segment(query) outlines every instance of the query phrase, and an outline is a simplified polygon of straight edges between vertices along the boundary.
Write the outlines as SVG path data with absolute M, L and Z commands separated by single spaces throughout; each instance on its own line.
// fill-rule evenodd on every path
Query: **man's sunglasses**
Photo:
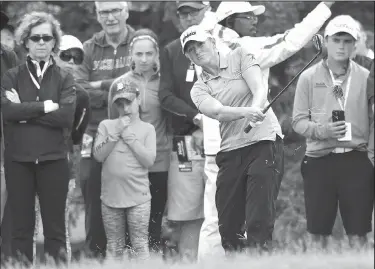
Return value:
M 74 62 L 74 64 L 78 65 L 82 64 L 83 60 L 83 55 L 81 52 L 72 50 L 65 50 L 67 51 L 62 51 L 59 56 L 61 60 L 65 62 L 69 62 L 72 58 Z
M 54 39 L 54 37 L 53 36 L 45 35 L 40 35 L 42 36 L 36 35 L 32 35 L 34 36 L 30 36 L 29 39 L 34 42 L 36 43 L 41 41 L 39 40 L 43 40 L 44 42 L 48 42 Z

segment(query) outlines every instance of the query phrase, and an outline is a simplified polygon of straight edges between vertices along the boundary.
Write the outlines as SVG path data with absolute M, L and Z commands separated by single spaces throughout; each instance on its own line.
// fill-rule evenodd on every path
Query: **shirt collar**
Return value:
M 228 68 L 228 55 L 223 53 L 219 51 L 218 53 L 219 55 L 219 61 L 220 73 L 222 69 L 224 69 Z M 211 80 L 220 76 L 220 74 L 215 76 L 210 74 L 204 70 L 202 70 L 201 79 L 202 77 L 203 82 L 207 82 L 207 81 Z

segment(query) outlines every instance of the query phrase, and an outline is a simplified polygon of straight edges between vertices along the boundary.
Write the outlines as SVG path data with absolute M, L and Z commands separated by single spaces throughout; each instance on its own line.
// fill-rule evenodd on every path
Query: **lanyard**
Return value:
M 33 60 L 32 59 L 32 63 L 35 65 L 37 76 L 40 81 L 39 83 L 31 73 L 28 67 L 29 74 L 35 86 L 39 89 L 40 89 L 40 83 L 43 77 L 43 76 L 47 69 L 49 65 L 49 61 L 44 64 L 43 70 L 40 69 L 39 63 Z
M 337 100 L 342 110 L 345 110 L 346 105 L 350 88 L 351 78 L 351 67 L 349 73 L 347 80 L 346 87 L 345 91 L 344 104 L 343 104 L 341 99 L 339 97 Z M 330 74 L 331 78 L 333 83 L 333 85 L 335 85 L 339 84 L 337 80 L 335 79 L 333 74 L 331 70 L 328 67 Z M 344 81 L 342 81 L 341 85 L 343 85 Z

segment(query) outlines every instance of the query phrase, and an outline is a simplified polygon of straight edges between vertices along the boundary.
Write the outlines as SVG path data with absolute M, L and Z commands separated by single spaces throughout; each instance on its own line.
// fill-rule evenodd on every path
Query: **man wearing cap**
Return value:
M 199 233 L 204 216 L 203 211 L 203 196 L 205 180 L 203 171 L 204 163 L 203 158 L 199 156 L 203 151 L 202 116 L 195 107 L 190 96 L 190 91 L 196 79 L 194 68 L 193 64 L 183 55 L 181 47 L 180 40 L 177 39 L 165 46 L 161 53 L 161 75 L 159 95 L 159 99 L 162 107 L 168 114 L 174 139 L 168 183 L 168 196 L 167 205 L 169 225 L 172 231 L 169 238 L 180 238 L 175 242 L 178 246 L 180 258 L 188 256 L 192 259 L 196 259 L 199 239 Z M 182 1 L 177 3 L 177 9 L 182 28 L 186 29 L 191 26 L 199 24 L 202 20 L 206 11 L 211 10 L 207 2 L 195 1 Z M 191 137 L 194 149 L 199 153 L 198 160 L 191 160 L 179 161 L 177 153 L 177 139 Z
M 325 28 L 324 39 L 327 50 L 327 58 L 322 60 L 302 73 L 297 84 L 294 103 L 292 126 L 296 132 L 307 138 L 307 149 L 301 165 L 301 170 L 304 181 L 304 190 L 307 226 L 308 231 L 316 238 L 319 243 L 326 244 L 327 236 L 331 235 L 338 207 L 339 207 L 344 227 L 349 238 L 349 242 L 353 244 L 355 238 L 359 238 L 359 243 L 366 243 L 366 233 L 371 231 L 372 214 L 374 199 L 374 170 L 367 154 L 370 121 L 372 112 L 369 106 L 367 91 L 366 87 L 369 71 L 352 61 L 350 57 L 355 49 L 355 45 L 358 38 L 358 27 L 353 18 L 347 15 L 340 15 L 331 20 Z
M 226 27 L 237 32 L 240 38 L 230 40 L 224 35 L 219 39 L 234 49 L 237 45 L 249 48 L 253 51 L 262 71 L 263 83 L 268 86 L 269 68 L 276 65 L 290 57 L 308 43 L 312 37 L 321 27 L 331 14 L 330 8 L 333 2 L 324 2 L 320 4 L 299 23 L 293 28 L 287 31 L 283 34 L 279 34 L 271 37 L 254 37 L 258 21 L 258 16 L 265 12 L 265 7 L 262 5 L 252 5 L 247 2 L 222 2 L 219 6 L 215 14 L 217 22 Z M 216 181 L 218 170 L 215 160 L 216 155 L 220 148 L 220 139 L 219 122 L 213 119 L 203 116 L 204 144 L 206 156 L 205 171 L 207 178 L 204 203 L 205 209 L 205 220 L 202 226 L 199 245 L 199 257 L 202 258 L 208 254 L 223 252 L 220 241 L 217 211 L 215 203 Z M 277 165 L 278 181 L 275 185 L 277 190 L 273 198 L 276 201 L 284 169 L 283 164 L 283 143 L 281 137 L 277 135 Z M 269 225 L 269 238 L 272 239 L 273 226 L 275 219 L 271 219 Z M 211 32 L 215 33 L 215 29 Z
M 1 114 L 1 152 L 1 217 L 0 221 L 1 225 L 1 255 L 7 256 L 10 255 L 11 247 L 11 237 L 10 239 L 11 231 L 11 220 L 9 204 L 6 203 L 7 199 L 7 195 L 5 179 L 4 172 L 4 151 L 3 128 L 3 118 Z M 1 66 L 0 73 L 0 78 L 2 78 L 4 73 L 8 70 L 16 66 L 18 61 L 16 54 L 3 46 L 1 43 L 0 54 L 0 62 Z M 0 11 L 0 25 L 2 30 L 8 25 L 9 17 L 2 11 Z
M 96 134 L 99 122 L 107 118 L 107 106 L 108 92 L 113 80 L 130 70 L 129 51 L 129 42 L 133 35 L 134 31 L 126 22 L 129 16 L 128 6 L 127 2 L 95 2 L 97 18 L 103 29 L 83 44 L 83 49 L 85 53 L 84 61 L 79 67 L 76 76 L 77 80 L 87 91 L 90 97 L 90 103 L 92 110 L 92 116 L 87 129 L 84 141 L 92 141 Z M 92 252 L 96 257 L 100 254 L 105 254 L 106 244 L 106 240 L 101 213 L 100 188 L 101 190 L 101 164 L 94 159 L 91 155 L 91 143 L 83 146 L 89 149 L 85 154 L 86 158 L 82 158 L 81 175 L 85 185 L 84 190 L 86 193 L 86 249 Z

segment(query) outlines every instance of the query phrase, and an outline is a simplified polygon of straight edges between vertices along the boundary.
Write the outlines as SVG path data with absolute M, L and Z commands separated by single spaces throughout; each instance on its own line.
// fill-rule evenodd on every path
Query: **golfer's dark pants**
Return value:
M 105 255 L 107 242 L 103 222 L 101 208 L 101 201 L 100 197 L 101 193 L 101 174 L 102 164 L 98 162 L 92 157 L 90 158 L 82 158 L 81 163 L 81 177 L 83 184 L 83 193 L 85 205 L 85 218 L 86 240 L 86 248 L 96 257 L 103 255 Z
M 152 196 L 151 203 L 151 210 L 149 226 L 149 243 L 150 249 L 157 251 L 160 249 L 161 239 L 161 229 L 162 219 L 167 199 L 167 188 L 168 172 L 149 172 L 150 190 Z
M 278 136 L 276 141 L 261 141 L 249 146 L 226 152 L 218 152 L 216 159 L 219 170 L 217 181 L 216 204 L 218 210 L 219 230 L 222 240 L 222 246 L 226 252 L 241 251 L 244 247 L 267 249 L 272 240 L 272 235 L 275 219 L 275 204 L 279 190 L 283 172 L 283 142 Z M 240 241 L 242 224 L 246 221 L 247 242 L 246 246 L 241 239 Z
M 44 235 L 44 246 L 45 254 L 52 256 L 57 262 L 66 260 L 65 210 L 69 180 L 69 175 L 68 162 L 65 158 L 60 160 L 44 161 L 37 164 L 29 162 L 20 162 L 5 160 L 5 176 L 8 193 L 8 200 L 12 216 L 12 240 L 11 244 L 12 256 L 17 260 L 27 263 L 33 261 L 33 239 L 35 223 L 35 196 L 38 195 L 40 204 Z
M 367 152 L 354 151 L 343 153 L 331 153 L 323 157 L 315 158 L 305 156 L 301 165 L 301 170 L 304 181 L 304 190 L 307 224 L 307 228 L 310 233 L 318 235 L 331 235 L 337 213 L 338 208 L 339 208 L 344 227 L 348 235 L 354 235 L 363 236 L 370 232 L 372 227 L 372 216 L 374 201 L 374 169 L 367 155 Z

